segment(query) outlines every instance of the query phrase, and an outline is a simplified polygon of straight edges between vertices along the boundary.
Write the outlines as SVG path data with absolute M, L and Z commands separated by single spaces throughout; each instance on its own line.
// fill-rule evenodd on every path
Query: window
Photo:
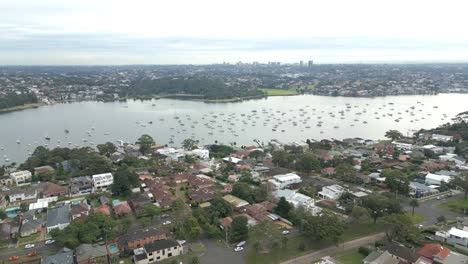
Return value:
M 178 249 L 176 248 L 178 247 L 174 247 L 174 250 Z
M 149 261 L 150 262 L 154 261 L 154 259 L 152 258 L 150 258 Z
M 158 256 L 157 259 L 158 260 L 162 257 Z
M 152 256 L 153 254 L 153 252 L 151 252 L 147 255 Z
M 170 253 L 169 252 L 168 257 L 172 257 L 172 253 Z

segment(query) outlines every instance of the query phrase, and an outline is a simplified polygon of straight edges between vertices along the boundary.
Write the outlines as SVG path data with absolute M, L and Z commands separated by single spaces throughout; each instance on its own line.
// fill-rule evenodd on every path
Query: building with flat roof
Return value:
M 32 174 L 30 171 L 24 170 L 25 171 L 20 171 L 11 173 L 10 176 L 10 177 L 15 184 L 18 185 L 23 185 L 30 184 L 32 178 Z
M 93 191 L 102 190 L 106 190 L 112 183 L 113 185 L 113 175 L 110 173 L 104 173 L 102 174 L 97 174 L 92 176 L 93 184 Z
M 294 173 L 290 173 L 282 175 L 277 175 L 273 176 L 273 179 L 270 179 L 269 182 L 270 183 L 276 188 L 274 189 L 283 189 L 288 187 L 293 184 L 299 183 L 303 182 L 302 181 L 301 177 Z

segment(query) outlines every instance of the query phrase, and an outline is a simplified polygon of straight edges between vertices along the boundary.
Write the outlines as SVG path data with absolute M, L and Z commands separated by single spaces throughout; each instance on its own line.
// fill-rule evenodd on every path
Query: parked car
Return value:
M 236 252 L 239 252 L 243 250 L 245 248 L 241 247 L 237 247 L 233 250 Z
M 26 244 L 24 248 L 27 249 L 33 248 L 36 246 L 33 244 Z
M 186 243 L 186 240 L 178 240 L 179 244 L 182 245 Z
M 243 247 L 246 243 L 246 241 L 242 241 L 240 242 L 235 246 L 238 247 Z
M 8 261 L 15 261 L 19 259 L 19 256 L 12 256 L 8 258 Z
M 287 230 L 283 230 L 282 233 L 284 235 L 286 235 L 290 233 L 291 232 Z
M 37 256 L 37 252 L 35 251 L 29 253 L 28 252 L 27 257 L 32 257 Z
M 45 244 L 48 245 L 55 243 L 55 240 L 51 239 L 49 239 L 45 241 Z
M 173 222 L 169 221 L 165 221 L 161 224 L 164 225 L 169 225 Z
M 434 241 L 434 238 L 430 236 L 425 236 L 424 238 L 431 241 Z

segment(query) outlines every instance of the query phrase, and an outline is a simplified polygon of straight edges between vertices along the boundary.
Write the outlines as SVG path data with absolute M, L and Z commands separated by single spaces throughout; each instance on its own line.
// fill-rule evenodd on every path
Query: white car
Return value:
M 180 245 L 184 245 L 186 242 L 186 240 L 178 240 L 178 242 Z
M 24 248 L 27 249 L 33 248 L 36 246 L 33 244 L 26 244 Z
M 284 235 L 286 235 L 290 233 L 291 232 L 287 230 L 283 230 L 282 233 Z
M 51 239 L 49 239 L 45 241 L 45 244 L 48 245 L 55 243 L 55 240 Z
M 241 247 L 237 247 L 233 250 L 236 252 L 239 252 L 243 250 L 245 248 Z
M 161 224 L 163 225 L 169 225 L 173 222 L 170 221 L 166 221 Z

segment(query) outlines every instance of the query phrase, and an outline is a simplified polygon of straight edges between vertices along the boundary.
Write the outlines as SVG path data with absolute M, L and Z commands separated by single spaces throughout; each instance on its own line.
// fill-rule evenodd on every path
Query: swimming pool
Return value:
M 110 244 L 109 246 L 109 250 L 110 254 L 114 254 L 119 252 L 117 245 L 118 244 Z
M 112 202 L 114 205 L 120 203 L 120 200 L 118 199 L 114 199 Z
M 15 213 L 10 213 L 12 212 L 8 213 L 7 214 L 8 219 L 9 218 L 13 218 L 17 216 L 17 214 Z
M 20 207 L 13 207 L 5 209 L 5 212 L 10 212 L 17 211 L 21 209 Z

